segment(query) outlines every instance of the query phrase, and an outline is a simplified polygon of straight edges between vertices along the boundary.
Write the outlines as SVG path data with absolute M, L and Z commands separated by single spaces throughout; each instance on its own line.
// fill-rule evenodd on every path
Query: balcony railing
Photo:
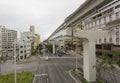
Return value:
M 109 26 L 120 25 L 120 18 L 114 20 L 112 20 L 107 23 L 106 22 L 106 26 Z

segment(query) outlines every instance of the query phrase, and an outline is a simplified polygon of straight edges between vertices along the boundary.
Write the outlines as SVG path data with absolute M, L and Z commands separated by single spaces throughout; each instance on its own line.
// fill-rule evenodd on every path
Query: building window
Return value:
M 112 15 L 110 13 L 109 17 L 109 21 L 112 21 Z
M 20 59 L 23 59 L 23 56 L 20 56 Z
M 91 28 L 93 28 L 93 22 L 91 22 Z
M 89 29 L 90 25 L 88 22 L 88 27 Z
M 101 23 L 101 19 L 99 19 L 99 26 Z
M 91 23 L 89 23 L 89 28 L 91 28 Z
M 104 38 L 104 43 L 106 43 L 106 38 Z
M 116 31 L 116 35 L 119 35 L 119 31 Z
M 93 22 L 93 27 L 95 27 L 95 22 Z
M 106 23 L 106 17 L 104 17 L 104 23 Z
M 29 39 L 30 39 L 30 37 L 26 37 Z
M 116 12 L 116 19 L 120 18 L 119 17 L 119 12 Z
M 99 43 L 101 43 L 101 37 L 99 40 Z
M 109 41 L 111 44 L 112 42 L 112 38 L 110 36 Z
M 20 46 L 20 48 L 23 48 L 23 46 Z
M 23 53 L 23 51 L 20 52 Z
M 89 24 L 87 24 L 87 30 L 89 28 Z
M 97 26 L 97 19 L 95 22 L 95 26 Z

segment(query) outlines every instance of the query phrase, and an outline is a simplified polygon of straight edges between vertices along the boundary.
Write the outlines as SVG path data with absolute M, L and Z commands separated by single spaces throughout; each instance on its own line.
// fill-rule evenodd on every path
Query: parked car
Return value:
M 56 54 L 61 57 L 62 56 L 66 54 L 65 52 L 61 50 L 57 50 L 57 53 Z

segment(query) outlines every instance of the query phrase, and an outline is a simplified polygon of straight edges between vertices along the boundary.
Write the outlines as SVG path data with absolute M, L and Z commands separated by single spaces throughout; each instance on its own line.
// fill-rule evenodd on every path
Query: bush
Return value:
M 48 50 L 52 53 L 52 45 L 50 44 L 46 44 L 48 45 L 45 45 Z
M 113 57 L 115 64 L 116 64 L 120 66 L 120 50 L 113 50 L 112 52 L 114 59 Z

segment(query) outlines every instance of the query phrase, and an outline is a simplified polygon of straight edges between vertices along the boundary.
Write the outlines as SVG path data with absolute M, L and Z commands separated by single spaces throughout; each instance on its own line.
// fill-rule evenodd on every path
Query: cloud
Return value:
M 3 25 L 7 27 L 8 28 L 17 30 L 18 32 L 19 33 L 27 30 L 27 31 L 29 30 L 29 26 L 32 25 L 36 26 L 36 33 L 40 34 L 41 36 L 41 40 L 43 40 L 45 39 L 63 22 L 65 18 L 78 8 L 85 0 L 53 0 L 0 0 L 0 25 Z

